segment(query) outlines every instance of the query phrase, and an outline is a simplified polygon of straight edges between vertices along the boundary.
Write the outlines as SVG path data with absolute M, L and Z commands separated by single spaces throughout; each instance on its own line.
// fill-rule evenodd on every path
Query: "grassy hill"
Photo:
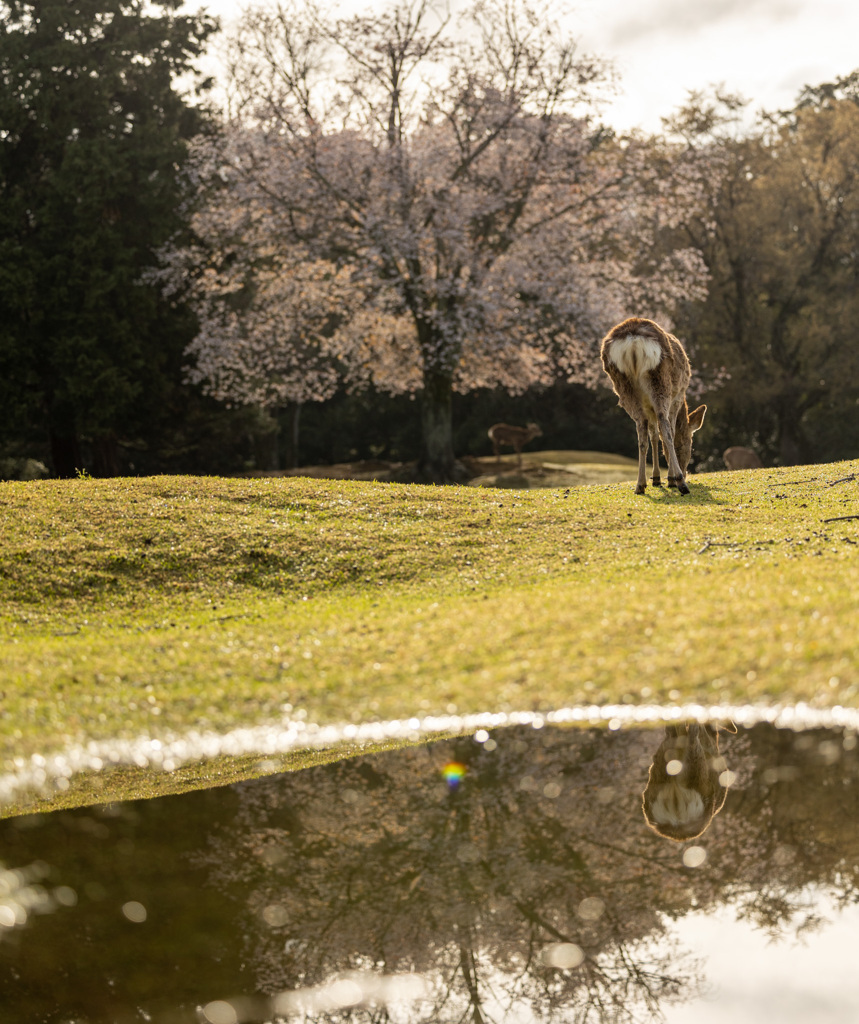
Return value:
M 293 478 L 241 479 L 166 477 L 143 479 L 5 482 L 0 490 L 0 772 L 14 771 L 24 759 L 95 739 L 176 734 L 192 728 L 224 729 L 280 718 L 284 704 L 318 722 L 391 718 L 449 710 L 543 709 L 576 703 L 806 701 L 819 705 L 859 704 L 859 461 L 829 465 L 693 476 L 688 498 L 663 488 L 637 498 L 630 483 L 562 489 L 508 490 Z

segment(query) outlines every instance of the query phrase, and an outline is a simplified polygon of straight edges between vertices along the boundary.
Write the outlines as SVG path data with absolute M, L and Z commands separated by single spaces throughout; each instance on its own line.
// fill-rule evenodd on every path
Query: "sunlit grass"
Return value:
M 3 483 L 0 487 L 0 769 L 12 770 L 15 759 L 94 739 L 227 728 L 277 719 L 287 703 L 319 722 L 397 717 L 448 710 L 539 709 L 578 703 L 681 701 L 859 703 L 859 520 L 823 521 L 859 512 L 859 481 L 832 482 L 857 473 L 859 462 L 695 477 L 689 497 L 656 488 L 637 498 L 630 484 L 531 491 L 428 487 L 304 479 L 242 480 L 167 477 L 138 480 Z

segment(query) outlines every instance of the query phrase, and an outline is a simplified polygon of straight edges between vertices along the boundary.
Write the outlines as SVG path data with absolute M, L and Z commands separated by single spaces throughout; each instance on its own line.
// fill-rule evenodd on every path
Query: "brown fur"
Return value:
M 666 726 L 664 739 L 655 753 L 642 799 L 644 815 L 648 825 L 661 836 L 680 842 L 696 838 L 702 834 L 725 803 L 727 789 L 718 779 L 727 766 L 719 750 L 718 726 L 693 723 Z M 667 766 L 671 760 L 681 761 L 682 768 L 677 775 L 668 775 Z M 736 727 L 733 723 L 723 728 L 736 733 Z
M 690 493 L 684 476 L 691 456 L 692 434 L 702 425 L 706 408 L 705 404 L 689 413 L 685 395 L 692 375 L 689 360 L 681 343 L 652 320 L 634 316 L 613 327 L 601 342 L 601 356 L 604 369 L 610 378 L 620 404 L 636 422 L 639 450 L 639 473 L 635 492 L 642 495 L 646 489 L 646 460 L 649 441 L 652 454 L 653 473 L 652 482 L 658 487 L 661 483 L 658 452 L 658 437 L 662 439 L 663 450 L 668 466 L 668 485 L 677 487 L 682 494 Z M 618 358 L 625 368 L 617 364 Z
M 762 468 L 762 462 L 756 452 L 749 448 L 741 446 L 734 446 L 727 449 L 723 452 L 723 459 L 727 468 L 731 470 L 749 469 Z
M 502 423 L 497 423 L 488 429 L 488 436 L 492 440 L 496 459 L 500 460 L 499 448 L 501 444 L 512 446 L 516 452 L 519 466 L 521 466 L 521 453 L 523 446 L 536 437 L 542 436 L 542 431 L 538 425 L 530 422 L 525 428 L 513 426 Z

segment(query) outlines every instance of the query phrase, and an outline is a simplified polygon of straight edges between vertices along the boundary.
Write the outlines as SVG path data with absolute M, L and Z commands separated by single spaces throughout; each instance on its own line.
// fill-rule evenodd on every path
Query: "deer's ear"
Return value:
M 702 426 L 707 408 L 707 405 L 701 405 L 688 415 L 688 420 L 691 431 L 694 432 L 698 430 Z

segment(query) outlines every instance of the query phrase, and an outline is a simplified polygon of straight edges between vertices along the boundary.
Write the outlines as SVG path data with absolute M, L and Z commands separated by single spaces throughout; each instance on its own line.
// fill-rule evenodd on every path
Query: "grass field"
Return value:
M 192 728 L 225 729 L 279 719 L 285 705 L 320 723 L 442 712 L 549 708 L 585 702 L 809 702 L 819 706 L 859 702 L 859 462 L 694 476 L 688 498 L 663 488 L 637 498 L 630 483 L 562 489 L 509 490 L 291 478 L 246 480 L 180 477 L 0 483 L 0 772 L 12 772 L 29 757 L 100 739 L 181 733 Z

